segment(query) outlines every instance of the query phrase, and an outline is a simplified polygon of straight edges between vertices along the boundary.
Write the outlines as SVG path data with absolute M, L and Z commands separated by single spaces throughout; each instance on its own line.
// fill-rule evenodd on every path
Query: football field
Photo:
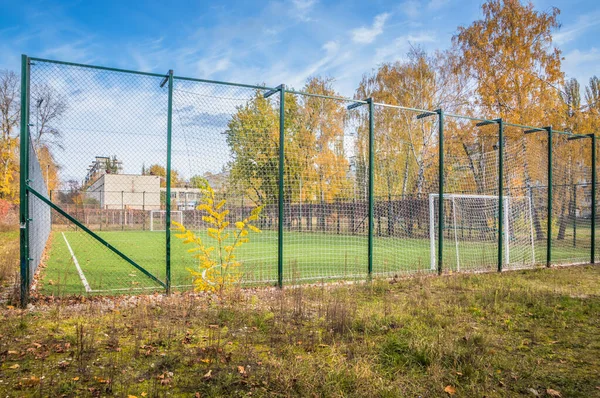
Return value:
M 73 294 L 113 294 L 164 291 L 160 285 L 81 230 L 58 231 L 54 230 L 47 246 L 45 265 L 40 274 L 40 291 L 44 294 L 68 295 Z M 284 257 L 283 268 L 284 285 L 325 280 L 366 279 L 368 269 L 368 236 L 310 232 L 286 232 L 284 236 Z M 373 247 L 373 276 L 391 276 L 412 273 L 431 273 L 431 240 L 375 236 Z M 166 241 L 164 232 L 138 231 L 105 231 L 97 233 L 104 239 L 141 267 L 162 281 L 166 281 Z M 275 284 L 277 280 L 277 231 L 264 231 L 259 234 L 250 234 L 250 242 L 238 249 L 236 256 L 242 263 L 243 283 L 249 285 Z M 497 266 L 497 246 L 494 238 L 483 241 L 460 241 L 444 238 L 444 271 L 494 271 Z M 197 262 L 187 250 L 193 246 L 184 244 L 171 232 L 171 283 L 174 290 L 190 290 L 192 282 L 188 268 L 197 269 Z M 575 247 L 570 239 L 553 243 L 553 263 L 589 262 L 589 232 L 579 231 Z M 505 265 L 504 269 L 530 267 L 535 263 L 545 263 L 546 241 L 537 241 L 532 245 L 509 244 L 510 264 Z M 212 245 L 211 240 L 200 234 L 207 245 Z

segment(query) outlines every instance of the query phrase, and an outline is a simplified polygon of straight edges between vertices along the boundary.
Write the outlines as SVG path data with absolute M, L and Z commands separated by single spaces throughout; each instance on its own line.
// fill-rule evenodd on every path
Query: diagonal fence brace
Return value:
M 35 196 L 63 216 L 76 225 L 99 242 L 145 275 L 150 279 L 165 289 L 166 285 L 164 282 L 157 278 L 148 271 L 131 259 L 109 243 L 66 212 L 61 208 L 31 187 L 27 186 L 26 189 Z

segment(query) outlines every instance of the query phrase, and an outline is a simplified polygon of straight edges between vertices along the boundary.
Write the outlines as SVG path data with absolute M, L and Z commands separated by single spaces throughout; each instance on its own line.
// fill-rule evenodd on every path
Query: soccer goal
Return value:
M 447 261 L 455 266 L 456 271 L 460 271 L 461 266 L 469 262 L 468 268 L 483 267 L 497 260 L 497 241 L 499 209 L 499 196 L 490 195 L 444 194 L 444 240 L 446 249 L 444 254 L 448 255 L 448 250 L 452 250 L 454 255 Z M 535 262 L 535 245 L 532 203 L 530 197 L 503 196 L 503 227 L 504 265 L 508 267 L 523 267 L 532 266 Z M 438 217 L 439 194 L 429 194 L 430 266 L 431 270 L 436 270 Z
M 166 231 L 166 215 L 167 215 L 165 210 L 150 210 L 150 231 Z M 183 211 L 171 211 L 171 221 L 177 222 L 181 224 L 183 223 Z

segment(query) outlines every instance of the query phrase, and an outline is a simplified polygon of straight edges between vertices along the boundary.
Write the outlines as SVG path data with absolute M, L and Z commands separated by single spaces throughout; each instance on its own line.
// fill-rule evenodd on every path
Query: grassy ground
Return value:
M 600 397 L 600 267 L 584 266 L 509 272 L 502 274 L 455 275 L 442 277 L 420 277 L 368 284 L 333 286 L 322 285 L 282 290 L 231 290 L 223 301 L 203 295 L 129 296 L 118 299 L 71 300 L 46 304 L 39 302 L 30 310 L 4 309 L 0 315 L 0 396 L 131 396 L 142 397 L 183 396 L 341 396 L 408 397 L 479 396 L 494 397 L 533 396 Z
M 44 294 L 97 294 L 113 290 L 137 292 L 160 288 L 143 274 L 84 233 L 72 231 L 53 231 L 45 268 L 42 273 L 40 291 Z M 318 233 L 286 232 L 284 236 L 284 279 L 286 284 L 304 281 L 318 281 L 324 278 L 351 279 L 364 279 L 367 271 L 367 237 Z M 390 275 L 420 272 L 430 273 L 430 241 L 426 239 L 417 239 L 374 237 L 374 274 Z M 142 231 L 102 231 L 100 235 L 159 279 L 165 280 L 165 233 Z M 238 257 L 244 261 L 245 280 L 258 282 L 274 282 L 277 278 L 277 233 L 270 231 L 251 235 L 251 242 L 241 248 Z M 494 271 L 497 266 L 497 251 L 495 238 L 484 242 L 462 241 L 458 246 L 461 271 Z M 172 238 L 172 255 L 171 262 L 172 284 L 184 291 L 191 283 L 187 269 L 195 266 L 193 259 L 179 240 Z M 572 240 L 554 243 L 553 259 L 555 263 L 589 262 L 589 232 L 587 238 L 584 231 L 579 231 L 577 248 L 572 246 Z M 530 246 L 512 242 L 510 246 L 511 262 L 513 266 L 531 266 L 533 256 Z M 458 270 L 455 241 L 447 238 L 444 250 L 445 270 Z M 68 242 L 93 293 L 86 291 L 68 249 Z M 545 263 L 545 241 L 535 243 L 536 263 Z
M 19 233 L 18 228 L 2 225 L 0 228 L 0 300 L 4 301 L 7 300 L 15 300 L 14 294 L 16 294 L 15 283 L 18 279 L 19 249 Z

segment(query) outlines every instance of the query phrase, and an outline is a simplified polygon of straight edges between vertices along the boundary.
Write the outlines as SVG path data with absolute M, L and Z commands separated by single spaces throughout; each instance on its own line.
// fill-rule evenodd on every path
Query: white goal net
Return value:
M 443 241 L 443 268 L 457 271 L 464 270 L 478 271 L 494 269 L 497 265 L 498 254 L 499 196 L 490 195 L 444 194 L 443 199 L 444 208 Z M 531 267 L 535 262 L 535 246 L 532 205 L 530 197 L 503 196 L 503 203 L 503 268 Z M 430 257 L 430 268 L 436 270 L 438 247 L 438 216 L 439 194 L 429 194 Z
M 150 231 L 166 231 L 166 220 L 167 212 L 164 210 L 150 210 Z M 183 211 L 171 211 L 171 221 L 174 221 L 183 224 Z

